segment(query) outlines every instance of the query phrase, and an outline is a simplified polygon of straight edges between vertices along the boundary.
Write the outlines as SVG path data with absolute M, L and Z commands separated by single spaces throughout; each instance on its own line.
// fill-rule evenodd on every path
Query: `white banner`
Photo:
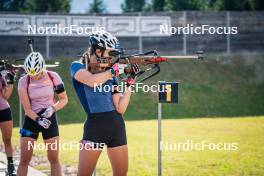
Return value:
M 4 15 L 0 14 L 0 35 L 26 35 L 47 36 L 45 35 L 54 36 L 80 36 L 80 37 L 89 35 L 92 32 L 99 29 L 103 29 L 110 32 L 117 36 L 166 36 L 160 32 L 160 26 L 162 25 L 171 26 L 171 18 L 167 16 L 74 16 L 52 15 L 18 15 L 12 14 Z
M 35 16 L 35 25 L 38 27 L 52 27 L 57 24 L 58 26 L 60 23 L 61 27 L 66 27 L 67 25 L 67 17 L 65 16 L 66 17 L 60 16 Z
M 70 24 L 72 25 L 81 27 L 85 29 L 86 27 L 88 33 L 89 32 L 93 32 L 93 29 L 98 29 L 100 28 L 105 30 L 103 22 L 103 20 L 102 18 L 98 18 L 87 16 L 89 17 L 83 16 L 73 16 L 72 15 Z M 74 35 L 88 36 L 84 33 L 85 34 L 77 34 L 77 31 L 74 31 L 73 34 Z
M 106 30 L 111 33 L 112 33 L 117 36 L 138 36 L 139 34 L 137 28 L 137 17 L 123 17 L 117 16 L 119 17 L 106 17 Z
M 32 24 L 30 16 L 20 15 L 0 15 L 0 35 L 27 35 L 27 26 L 31 25 Z
M 171 27 L 171 24 L 170 17 L 155 17 L 151 16 L 146 17 L 142 16 L 139 20 L 140 34 L 143 36 L 160 36 L 160 26 L 167 26 Z

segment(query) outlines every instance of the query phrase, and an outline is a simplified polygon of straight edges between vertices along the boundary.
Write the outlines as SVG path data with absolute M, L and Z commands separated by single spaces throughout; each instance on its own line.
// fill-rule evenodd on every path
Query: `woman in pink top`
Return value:
M 2 134 L 2 138 L 4 143 L 6 156 L 7 156 L 8 165 L 7 172 L 8 170 L 8 175 L 15 175 L 15 172 L 13 162 L 13 153 L 11 141 L 12 132 L 13 124 L 11 110 L 8 101 L 7 101 L 11 95 L 13 91 L 13 88 L 14 74 L 8 71 L 3 68 L 1 68 L 0 79 L 0 127 Z
M 57 146 L 59 146 L 59 133 L 57 121 L 55 112 L 63 108 L 67 104 L 68 100 L 64 85 L 60 77 L 57 73 L 50 71 L 45 70 L 45 62 L 41 54 L 37 52 L 32 52 L 26 59 L 24 64 L 24 68 L 27 74 L 20 79 L 18 85 L 18 91 L 20 100 L 22 103 L 25 113 L 25 118 L 24 122 L 23 127 L 20 131 L 21 137 L 21 152 L 20 161 L 17 174 L 20 176 L 26 176 L 27 174 L 28 165 L 31 159 L 33 151 L 33 145 L 37 139 L 40 131 L 44 140 L 45 144 L 52 144 L 56 143 Z M 47 145 L 47 154 L 51 167 L 51 175 L 57 176 L 61 176 L 61 168 L 58 157 L 58 148 L 50 148 L 56 145 Z M 55 92 L 57 95 L 59 101 L 55 102 Z

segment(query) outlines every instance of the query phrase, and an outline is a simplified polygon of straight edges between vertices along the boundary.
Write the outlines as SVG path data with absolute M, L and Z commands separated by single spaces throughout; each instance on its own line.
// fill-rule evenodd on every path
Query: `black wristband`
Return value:
M 112 95 L 117 93 L 121 93 L 117 90 L 113 90 L 112 93 Z
M 40 118 L 42 117 L 37 117 L 35 121 L 37 122 L 42 119 Z
M 6 83 L 11 84 L 13 85 L 14 83 L 14 81 L 12 80 L 10 80 Z
M 115 75 L 115 70 L 112 68 L 110 68 L 110 70 L 113 78 Z
M 131 86 L 132 85 L 127 82 L 125 82 L 125 86 L 128 87 L 129 87 Z

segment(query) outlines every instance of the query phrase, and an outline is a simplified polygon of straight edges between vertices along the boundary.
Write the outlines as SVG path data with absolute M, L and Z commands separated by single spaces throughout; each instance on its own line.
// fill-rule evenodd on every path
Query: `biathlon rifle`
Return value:
M 12 74 L 16 77 L 20 77 L 21 75 L 25 74 L 25 72 L 24 68 L 22 64 L 15 64 L 20 61 L 24 61 L 26 59 L 17 59 L 13 61 L 9 59 L 2 59 L 4 60 L 0 60 L 0 78 L 1 76 L 4 80 L 8 79 L 7 76 L 8 74 Z M 30 49 L 31 52 L 34 52 L 33 45 L 33 41 L 32 39 L 28 39 L 28 45 Z M 46 64 L 47 69 L 48 68 L 55 67 L 59 66 L 59 62 L 55 62 L 54 64 Z
M 4 81 L 5 86 L 9 81 L 10 83 L 10 74 L 13 78 L 14 76 L 14 81 L 20 76 L 18 75 L 23 75 L 24 71 L 24 70 L 23 66 L 17 65 L 12 63 L 11 60 L 4 59 L 6 60 L 1 60 L 0 63 L 0 78 L 1 76 Z
M 125 69 L 125 74 L 127 78 L 132 75 L 135 79 L 136 77 L 137 82 L 142 82 L 156 75 L 160 72 L 160 63 L 165 62 L 183 61 L 190 60 L 198 60 L 203 59 L 203 51 L 199 51 L 194 55 L 172 56 L 160 56 L 156 50 L 151 51 L 140 54 L 129 55 L 125 55 L 125 54 L 122 48 L 120 51 L 115 51 L 117 50 L 111 51 L 110 51 L 109 55 L 112 57 L 106 58 L 100 58 L 100 61 L 97 63 L 89 63 L 89 66 L 91 70 L 95 70 L 99 68 L 109 68 L 115 64 L 115 63 L 126 64 L 127 66 Z M 133 64 L 137 64 L 140 70 L 137 74 L 133 74 L 132 68 Z
M 28 39 L 28 45 L 29 47 L 31 52 L 34 52 L 33 46 L 34 40 L 32 39 Z M 47 67 L 45 68 L 58 67 L 59 66 L 59 62 L 55 62 L 54 64 L 48 64 L 44 65 Z
M 32 39 L 28 39 L 28 45 L 30 49 L 30 52 L 34 52 L 33 45 L 34 41 Z M 22 69 L 24 72 L 24 68 L 23 67 L 25 66 L 22 65 L 8 64 L 13 66 L 11 67 L 16 69 L 14 70 L 17 70 Z M 48 68 L 54 67 L 58 67 L 59 66 L 59 62 L 55 62 L 54 64 L 46 64 L 45 66 Z M 15 62 L 19 61 L 23 61 L 26 59 L 19 59 L 15 60 Z

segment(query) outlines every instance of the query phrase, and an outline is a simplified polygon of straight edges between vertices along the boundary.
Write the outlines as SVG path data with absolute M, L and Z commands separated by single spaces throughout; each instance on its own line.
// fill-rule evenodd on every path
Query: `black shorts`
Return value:
M 25 116 L 25 118 L 23 126 L 23 130 L 29 131 L 31 134 L 32 135 L 21 134 L 21 137 L 30 137 L 35 139 L 39 138 L 38 137 L 40 131 L 44 140 L 49 139 L 54 137 L 59 136 L 59 132 L 57 120 L 56 118 L 56 114 L 55 113 L 49 118 L 47 119 L 51 121 L 51 124 L 48 129 L 45 129 L 41 126 L 35 121 L 30 118 L 31 117 Z M 42 114 L 45 110 L 42 110 L 38 115 Z
M 85 122 L 84 127 L 83 140 L 101 144 L 103 143 L 107 145 L 108 149 L 109 148 L 125 145 L 127 144 L 126 132 L 124 120 L 122 116 L 118 113 L 115 111 L 109 111 L 111 112 L 106 112 L 100 113 L 90 114 Z
M 6 108 L 8 109 L 0 110 L 0 123 L 3 122 L 12 120 L 12 116 L 11 109 L 10 108 Z

